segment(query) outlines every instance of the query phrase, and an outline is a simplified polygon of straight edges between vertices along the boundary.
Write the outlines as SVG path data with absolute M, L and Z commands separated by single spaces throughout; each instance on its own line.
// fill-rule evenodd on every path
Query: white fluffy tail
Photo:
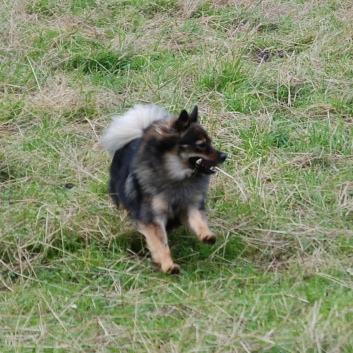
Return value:
M 124 114 L 120 116 L 114 116 L 113 120 L 104 133 L 101 140 L 102 144 L 108 151 L 113 158 L 115 152 L 133 140 L 142 137 L 144 129 L 148 127 L 153 122 L 158 120 L 171 118 L 171 115 L 163 109 L 153 104 L 145 105 L 138 104 L 134 106 Z

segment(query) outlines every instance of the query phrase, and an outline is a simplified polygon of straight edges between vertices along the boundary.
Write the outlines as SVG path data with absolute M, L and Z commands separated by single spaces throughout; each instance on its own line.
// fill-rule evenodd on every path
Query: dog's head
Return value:
M 177 118 L 173 122 L 173 128 L 181 134 L 177 144 L 177 154 L 184 164 L 197 173 L 210 174 L 214 173 L 216 166 L 224 162 L 227 157 L 226 154 L 215 149 L 212 145 L 211 140 L 206 131 L 198 122 L 198 110 L 197 105 L 190 114 L 184 109 Z

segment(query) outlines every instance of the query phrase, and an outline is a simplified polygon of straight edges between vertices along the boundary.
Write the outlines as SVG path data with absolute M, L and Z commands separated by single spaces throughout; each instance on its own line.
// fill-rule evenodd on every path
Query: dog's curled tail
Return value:
M 153 122 L 158 120 L 171 118 L 170 114 L 163 109 L 153 104 L 145 105 L 138 104 L 134 106 L 124 114 L 120 116 L 113 116 L 113 120 L 104 133 L 101 140 L 102 144 L 108 151 L 113 158 L 115 152 L 123 147 L 134 139 L 142 137 L 144 129 L 145 129 Z

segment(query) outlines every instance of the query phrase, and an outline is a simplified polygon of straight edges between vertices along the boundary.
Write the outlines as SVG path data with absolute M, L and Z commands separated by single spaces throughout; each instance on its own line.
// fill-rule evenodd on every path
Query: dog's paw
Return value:
M 173 275 L 178 275 L 180 272 L 180 266 L 178 264 L 174 264 L 173 262 L 173 264 L 165 268 L 162 267 L 162 271 L 165 273 Z
M 212 234 L 207 234 L 202 236 L 201 235 L 200 239 L 203 243 L 211 245 L 215 244 L 216 240 L 216 236 Z

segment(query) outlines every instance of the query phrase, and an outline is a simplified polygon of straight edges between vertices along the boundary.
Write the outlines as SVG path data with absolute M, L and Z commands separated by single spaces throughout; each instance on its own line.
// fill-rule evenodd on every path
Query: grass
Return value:
M 0 17 L 0 196 L 0 346 L 2 352 L 259 352 L 279 353 L 300 352 L 353 352 L 353 340 L 351 334 L 353 287 L 352 251 L 353 189 L 352 169 L 353 127 L 353 52 L 352 29 L 353 7 L 350 1 L 220 1 L 134 0 L 114 1 L 74 0 L 4 0 Z M 212 135 L 215 145 L 230 156 L 224 170 L 230 177 L 221 173 L 214 177 L 209 197 L 208 210 L 211 226 L 220 236 L 214 248 L 201 244 L 182 228 L 170 234 L 170 244 L 175 261 L 183 266 L 180 277 L 166 276 L 155 269 L 146 253 L 144 242 L 124 212 L 117 211 L 107 195 L 107 186 L 109 158 L 99 145 L 99 138 L 113 113 L 121 113 L 136 102 L 155 102 L 174 112 L 199 104 L 202 121 Z

